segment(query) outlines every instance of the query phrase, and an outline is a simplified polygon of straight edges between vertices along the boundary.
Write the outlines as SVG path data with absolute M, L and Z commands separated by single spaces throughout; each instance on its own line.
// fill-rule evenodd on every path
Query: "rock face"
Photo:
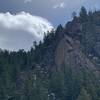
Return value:
M 78 40 L 74 40 L 66 35 L 65 34 L 64 38 L 61 39 L 56 49 L 55 54 L 55 63 L 59 70 L 61 68 L 63 64 L 73 67 L 73 69 L 77 71 L 83 69 L 89 70 L 89 71 L 93 73 L 98 77 L 100 76 L 99 72 L 95 65 L 90 61 L 82 51 L 80 47 L 80 42 Z

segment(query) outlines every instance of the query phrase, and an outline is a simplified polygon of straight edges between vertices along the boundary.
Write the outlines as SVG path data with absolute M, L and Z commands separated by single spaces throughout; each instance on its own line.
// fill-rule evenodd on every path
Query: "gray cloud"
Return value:
M 31 0 L 24 0 L 24 3 L 31 3 L 33 1 Z
M 62 8 L 66 8 L 64 7 L 66 6 L 64 2 L 62 2 L 53 6 L 54 9 Z

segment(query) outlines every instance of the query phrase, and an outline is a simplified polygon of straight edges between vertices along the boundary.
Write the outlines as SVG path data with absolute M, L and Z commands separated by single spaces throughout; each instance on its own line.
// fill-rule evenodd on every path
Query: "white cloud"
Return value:
M 31 3 L 33 1 L 31 0 L 24 0 L 24 3 Z
M 44 32 L 50 31 L 53 27 L 51 23 L 47 20 L 43 18 L 38 16 L 34 16 L 28 13 L 24 12 L 23 12 L 16 14 L 15 15 L 8 12 L 6 13 L 0 13 L 0 46 L 1 48 L 5 48 L 9 47 L 7 48 L 11 49 L 13 48 L 14 50 L 16 47 L 14 48 L 12 47 L 19 44 L 19 42 L 21 43 L 20 46 L 22 43 L 22 46 L 18 47 L 17 48 L 17 49 L 21 47 L 23 48 L 27 48 L 27 43 L 26 43 L 26 47 L 23 46 L 23 43 L 26 41 L 26 42 L 28 41 L 30 41 L 30 43 L 34 41 L 34 40 L 38 41 L 43 39 L 44 35 Z M 31 40 L 29 39 L 31 38 Z M 29 37 L 30 35 L 30 38 Z M 14 43 L 16 44 L 13 44 Z
M 31 14 L 23 12 L 19 13 L 20 14 L 13 15 L 8 12 L 6 13 L 0 13 L 0 24 L 5 28 L 15 30 L 22 30 L 26 31 L 30 33 L 34 36 L 34 35 L 38 37 L 42 38 L 44 33 L 45 32 L 49 31 L 53 28 L 49 21 L 48 21 L 45 19 L 41 17 L 31 15 Z
M 54 9 L 61 8 L 65 8 L 65 6 L 66 6 L 64 2 L 62 2 L 53 6 Z

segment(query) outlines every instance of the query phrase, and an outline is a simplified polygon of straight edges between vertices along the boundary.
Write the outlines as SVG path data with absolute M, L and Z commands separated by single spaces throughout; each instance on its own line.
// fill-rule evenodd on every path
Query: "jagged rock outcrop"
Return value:
M 96 67 L 88 58 L 82 51 L 80 46 L 80 42 L 78 40 L 74 40 L 70 37 L 66 35 L 60 40 L 60 41 L 56 49 L 55 54 L 55 63 L 58 67 L 59 70 L 61 68 L 63 64 L 73 67 L 74 70 L 79 71 L 79 70 L 82 71 L 80 70 L 85 69 L 91 72 L 92 73 L 94 73 L 98 78 L 100 75 L 100 74 L 97 68 Z

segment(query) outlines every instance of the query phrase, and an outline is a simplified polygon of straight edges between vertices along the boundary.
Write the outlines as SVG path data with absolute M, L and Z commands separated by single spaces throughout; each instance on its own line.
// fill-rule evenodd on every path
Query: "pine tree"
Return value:
M 85 7 L 81 7 L 80 15 L 80 19 L 82 23 L 86 22 L 88 18 L 87 19 L 88 15 L 87 17 L 87 11 Z
M 80 93 L 80 94 L 77 99 L 78 100 L 91 100 L 91 97 L 84 88 L 83 88 Z

